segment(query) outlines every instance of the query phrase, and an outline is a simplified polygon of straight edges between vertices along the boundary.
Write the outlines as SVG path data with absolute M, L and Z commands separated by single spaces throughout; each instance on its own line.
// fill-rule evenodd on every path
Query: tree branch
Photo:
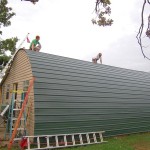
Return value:
M 94 24 L 98 24 L 97 25 L 105 27 L 106 26 L 111 26 L 113 24 L 113 20 L 111 19 L 109 19 L 105 16 L 110 16 L 111 12 L 111 8 L 108 6 L 111 4 L 110 0 L 96 0 L 95 11 L 97 19 L 92 19 L 92 23 Z
M 143 32 L 144 22 L 144 17 L 143 17 L 145 5 L 146 4 L 146 0 L 144 0 L 143 7 L 142 5 L 141 19 L 141 23 L 138 33 L 136 37 L 140 46 L 142 54 L 143 54 L 144 58 L 146 58 L 150 60 L 150 58 L 146 56 L 143 50 L 143 47 L 141 37 Z M 148 0 L 148 1 L 149 1 L 150 0 Z
M 95 11 L 97 13 L 100 2 L 100 0 L 96 0 Z

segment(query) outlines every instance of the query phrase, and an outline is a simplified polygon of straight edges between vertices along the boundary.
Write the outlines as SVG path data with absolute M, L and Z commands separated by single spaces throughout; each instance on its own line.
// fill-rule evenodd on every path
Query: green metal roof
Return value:
M 33 74 L 36 78 L 34 86 L 35 102 L 35 135 L 46 134 L 57 134 L 98 131 L 106 131 L 106 136 L 110 136 L 120 134 L 124 134 L 138 132 L 150 131 L 150 78 L 149 73 L 114 67 L 105 65 L 95 64 L 85 61 L 68 58 L 44 53 L 26 50 L 28 56 L 31 62 Z

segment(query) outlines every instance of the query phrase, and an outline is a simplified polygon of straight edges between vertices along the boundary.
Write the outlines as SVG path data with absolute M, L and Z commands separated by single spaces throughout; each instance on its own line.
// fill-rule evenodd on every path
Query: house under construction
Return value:
M 8 105 L 9 109 L 7 111 L 6 122 L 5 120 L 6 127 L 1 128 L 1 136 L 9 138 L 11 137 L 14 129 L 14 125 L 17 120 L 21 105 L 27 94 L 28 94 L 28 100 L 22 116 L 25 119 L 20 119 L 20 125 L 17 129 L 18 137 L 24 135 L 42 135 L 61 134 L 80 133 L 98 131 L 105 131 L 105 136 L 110 136 L 141 132 L 146 132 L 150 130 L 150 74 L 145 72 L 138 71 L 120 68 L 99 64 L 95 64 L 90 62 L 64 57 L 33 51 L 20 49 L 16 54 L 9 68 L 6 72 L 1 82 L 1 93 L 0 97 L 1 111 Z M 34 83 L 30 90 L 30 93 L 26 93 L 28 92 L 29 84 L 33 77 L 35 77 Z

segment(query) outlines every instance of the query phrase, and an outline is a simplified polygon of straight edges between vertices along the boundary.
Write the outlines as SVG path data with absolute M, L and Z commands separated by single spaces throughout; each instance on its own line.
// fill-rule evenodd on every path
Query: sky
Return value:
M 4 38 L 16 37 L 16 36 L 20 39 L 17 45 L 18 46 L 24 41 L 21 46 L 27 48 L 29 47 L 29 43 L 24 39 L 29 32 L 29 36 L 28 36 L 31 42 L 37 34 L 41 37 L 40 42 L 42 46 L 41 52 L 78 59 L 91 62 L 92 58 L 96 56 L 100 51 L 102 54 L 103 64 L 113 66 L 135 70 L 141 71 L 150 72 L 150 60 L 145 59 L 142 54 L 136 38 L 137 33 L 141 23 L 141 12 L 143 1 L 141 0 L 111 0 L 112 4 L 111 5 L 112 13 L 110 17 L 114 20 L 113 25 L 108 27 L 101 27 L 92 24 L 91 20 L 96 17 L 94 12 L 95 2 L 97 0 L 41 0 L 35 5 L 29 2 L 18 0 L 8 0 L 8 6 L 12 7 L 14 12 L 16 13 L 16 16 L 11 19 L 11 26 L 2 28 L 3 34 L 1 38 L 6 39 Z M 147 56 L 150 55 L 150 39 L 144 35 L 142 35 L 145 48 L 144 50 Z M 144 16 L 146 20 L 144 24 L 147 24 L 147 17 L 149 13 L 149 6 L 147 3 Z M 146 30 L 146 26 L 144 32 L 144 34 Z

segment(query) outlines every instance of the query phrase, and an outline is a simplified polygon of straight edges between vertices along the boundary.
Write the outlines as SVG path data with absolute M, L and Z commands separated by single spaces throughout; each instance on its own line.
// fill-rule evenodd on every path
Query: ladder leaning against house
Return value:
M 10 67 L 12 63 L 14 58 L 18 51 L 21 47 L 27 38 L 29 34 L 30 33 L 28 33 L 19 46 L 15 51 L 15 52 L 11 57 L 7 64 L 6 65 L 2 70 L 1 72 L 0 70 L 0 82 L 1 82 L 7 71 Z M 0 40 L 4 40 L 2 39 L 0 38 Z
M 20 139 L 16 139 L 21 141 L 22 147 L 27 146 L 28 149 L 26 150 L 47 149 L 53 149 L 67 147 L 79 146 L 93 144 L 107 142 L 103 140 L 103 136 L 101 135 L 106 131 L 100 131 L 98 132 L 79 133 L 67 134 L 54 135 L 50 135 L 28 136 L 22 136 L 22 138 Z M 8 150 L 11 150 L 12 145 L 15 140 L 17 132 L 17 131 L 22 130 L 26 131 L 26 126 L 24 126 L 24 129 L 19 128 L 21 119 L 24 119 L 22 116 L 24 112 L 26 105 L 28 101 L 28 96 L 30 92 L 34 82 L 35 78 L 33 76 L 33 78 L 30 82 L 25 98 L 21 106 L 21 109 L 13 108 L 14 104 L 14 96 L 12 99 L 11 109 L 8 109 L 12 111 L 12 112 L 9 112 L 11 118 L 10 127 L 12 132 L 10 132 L 11 137 L 8 146 Z M 14 126 L 12 130 L 13 119 L 13 111 L 20 111 L 18 118 L 16 119 L 15 128 Z M 37 146 L 33 148 L 32 147 L 31 145 L 34 144 L 30 141 L 36 140 L 35 142 Z M 43 145 L 42 141 L 46 142 Z M 24 125 L 26 125 L 26 122 L 24 122 Z
M 24 102 L 20 101 L 22 103 L 21 106 L 21 110 L 20 108 L 18 109 L 19 108 L 14 108 L 14 98 L 12 98 L 12 102 L 13 102 L 11 105 L 11 109 L 9 109 L 10 111 L 9 113 L 11 118 L 9 123 L 10 127 L 10 136 L 11 134 L 10 140 L 8 146 L 8 150 L 10 150 L 15 139 L 16 140 L 18 140 L 18 138 L 16 139 L 16 135 L 19 130 L 23 130 L 26 131 L 26 127 L 25 126 L 26 124 L 25 119 L 25 115 L 24 116 L 23 118 L 22 115 L 25 114 L 25 113 L 25 108 L 28 101 L 28 97 L 33 85 L 35 78 L 33 77 L 30 81 L 30 82 L 27 92 L 23 101 Z M 14 118 L 13 116 L 15 111 L 19 111 L 19 113 L 18 118 Z M 21 120 L 25 121 L 24 122 L 24 126 L 23 129 L 21 128 L 20 127 Z M 14 127 L 12 129 L 13 121 L 14 121 L 16 120 Z
M 6 129 L 5 134 L 5 140 L 7 135 L 10 137 L 8 138 L 11 138 L 13 130 L 19 114 L 19 112 L 21 109 L 24 98 L 24 92 L 22 95 L 22 99 L 18 100 L 19 99 L 15 99 L 15 94 L 18 92 L 16 91 L 12 91 L 11 105 L 10 103 L 9 108 L 9 109 L 7 117 L 8 118 L 7 121 Z M 21 135 L 23 135 L 21 136 L 26 135 L 26 116 L 25 112 L 24 112 L 19 124 L 19 126 L 17 130 L 17 134 L 16 139 L 18 136 L 18 139 Z

